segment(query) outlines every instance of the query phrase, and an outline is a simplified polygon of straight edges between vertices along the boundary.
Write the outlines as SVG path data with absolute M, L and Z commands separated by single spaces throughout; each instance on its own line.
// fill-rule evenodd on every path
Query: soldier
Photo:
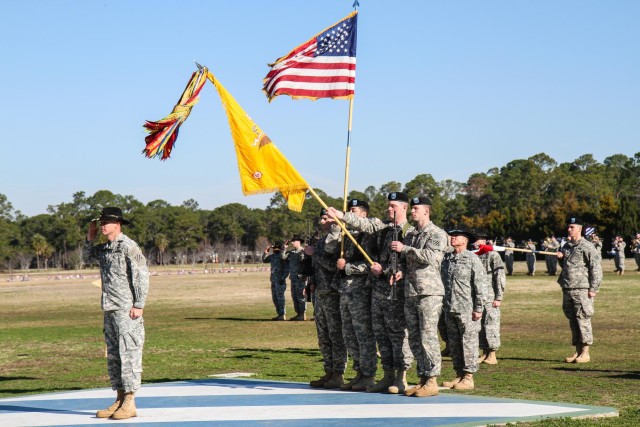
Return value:
M 268 246 L 265 250 L 262 259 L 264 263 L 270 263 L 270 276 L 272 299 L 277 315 L 271 320 L 282 321 L 286 320 L 286 306 L 285 299 L 286 285 L 287 267 L 285 263 L 284 253 L 282 253 L 282 245 L 279 241 L 272 246 Z
M 531 276 L 535 276 L 536 264 L 536 255 L 535 253 L 536 249 L 536 245 L 530 238 L 526 244 L 525 248 L 534 252 L 526 252 L 526 262 L 528 271 L 527 275 Z
M 399 241 L 405 234 L 414 228 L 407 222 L 408 196 L 402 192 L 393 192 L 388 194 L 388 202 L 387 213 L 390 221 L 384 222 L 360 217 L 352 213 L 343 214 L 336 210 L 331 211 L 336 217 L 355 229 L 368 233 L 375 234 L 377 251 L 374 255 L 377 260 L 370 268 L 371 272 L 369 279 L 372 283 L 372 319 L 374 336 L 380 353 L 384 376 L 375 386 L 366 389 L 370 392 L 388 392 L 393 394 L 404 393 L 406 386 L 406 371 L 410 368 L 413 358 L 408 343 L 408 336 L 404 311 L 404 280 L 396 281 L 394 290 L 390 286 L 395 272 L 391 268 L 397 268 L 399 260 L 391 261 L 399 255 L 389 249 L 395 232 Z
M 473 375 L 478 369 L 478 349 L 482 315 L 488 281 L 484 266 L 476 255 L 467 250 L 467 245 L 472 233 L 461 227 L 448 232 L 451 237 L 451 244 L 455 250 L 446 254 L 442 263 L 441 272 L 446 294 L 444 307 L 448 329 L 449 343 L 453 365 L 457 377 L 451 381 L 443 382 L 441 386 L 458 390 L 474 390 L 474 382 Z
M 440 266 L 448 240 L 447 234 L 430 220 L 431 200 L 427 197 L 420 196 L 411 198 L 411 215 L 416 227 L 407 233 L 402 242 L 398 241 L 391 242 L 391 249 L 401 254 L 400 270 L 397 274 L 397 280 L 405 279 L 405 315 L 409 336 L 409 344 L 417 364 L 417 371 L 420 381 L 418 385 L 405 390 L 405 396 L 424 397 L 438 395 L 437 377 L 441 372 L 441 355 L 438 334 L 438 322 L 442 309 L 444 288 L 440 273 Z
M 513 275 L 513 268 L 514 256 L 513 251 L 507 248 L 514 248 L 515 244 L 510 236 L 505 241 L 504 245 L 507 249 L 505 251 L 505 262 L 507 274 L 505 275 L 509 276 Z
M 138 245 L 123 233 L 121 227 L 131 223 L 123 218 L 122 209 L 115 207 L 105 207 L 102 211 L 100 217 L 90 223 L 83 252 L 83 258 L 86 263 L 99 262 L 102 285 L 102 294 L 101 305 L 104 312 L 104 333 L 107 350 L 108 373 L 113 390 L 118 391 L 116 400 L 109 408 L 97 411 L 96 418 L 126 419 L 137 416 L 134 395 L 141 385 L 142 355 L 145 336 L 143 313 L 149 286 L 149 275 L 145 259 Z M 98 220 L 102 235 L 106 236 L 107 242 L 93 246 L 93 241 L 96 237 Z
M 482 320 L 479 341 L 479 345 L 484 354 L 480 356 L 479 363 L 483 363 L 494 365 L 498 363 L 496 356 L 496 352 L 499 348 L 501 344 L 500 335 L 500 329 L 501 305 L 504 294 L 506 281 L 505 272 L 505 266 L 498 252 L 494 251 L 483 251 L 482 245 L 485 245 L 489 234 L 484 230 L 481 229 L 474 232 L 475 238 L 474 246 L 481 248 L 477 254 L 486 271 L 488 280 L 491 282 L 487 288 L 482 315 Z
M 545 261 L 548 275 L 555 276 L 557 275 L 558 258 L 554 255 L 545 255 Z M 551 236 L 544 240 L 543 251 L 553 252 L 557 252 L 560 246 L 560 244 L 555 236 Z
M 637 267 L 636 271 L 640 271 L 640 233 L 638 233 L 635 238 L 632 242 L 634 258 L 636 263 Z
M 319 239 L 316 244 L 311 258 L 313 273 L 310 279 L 310 286 L 315 296 L 314 314 L 319 346 L 323 359 L 325 374 L 321 379 L 310 381 L 310 387 L 319 388 L 333 389 L 338 388 L 344 384 L 344 373 L 347 362 L 347 350 L 343 339 L 340 306 L 339 281 L 333 280 L 335 276 L 337 256 L 332 255 L 324 249 L 328 241 L 339 242 L 340 228 L 329 216 L 326 210 L 322 209 L 320 215 L 320 226 L 323 233 L 329 233 L 324 237 Z
M 564 360 L 568 363 L 585 363 L 590 361 L 589 349 L 593 341 L 591 318 L 594 313 L 594 301 L 602 280 L 602 271 L 600 259 L 591 243 L 581 236 L 583 221 L 577 217 L 569 217 L 568 222 L 568 241 L 557 253 L 558 259 L 562 261 L 563 267 L 558 282 L 563 292 L 563 311 L 569 322 L 572 334 L 572 344 L 577 348 L 573 355 Z
M 296 315 L 289 320 L 293 321 L 306 321 L 306 303 L 305 290 L 306 284 L 302 272 L 304 253 L 302 246 L 304 239 L 298 236 L 294 236 L 290 242 L 293 248 L 285 251 L 283 257 L 288 263 L 288 267 L 291 284 L 291 294 Z M 288 246 L 289 242 L 285 242 L 285 247 Z
M 356 372 L 356 377 L 341 386 L 341 390 L 363 391 L 375 385 L 375 379 L 377 359 L 376 345 L 372 327 L 371 310 L 371 282 L 367 280 L 370 271 L 367 261 L 351 240 L 344 238 L 344 253 L 338 259 L 336 263 L 340 285 L 340 309 L 342 321 L 343 337 L 353 361 L 353 368 Z M 348 202 L 349 211 L 354 214 L 363 218 L 368 217 L 369 205 L 365 200 L 353 199 Z M 374 243 L 372 234 L 354 230 L 350 233 L 367 253 L 372 253 L 371 248 Z M 336 254 L 340 252 L 340 243 L 336 241 L 326 241 L 325 251 Z M 335 209 L 329 208 L 329 215 L 335 214 Z
M 623 276 L 625 268 L 625 250 L 626 244 L 621 236 L 616 236 L 613 245 L 614 257 L 614 261 L 616 269 L 616 273 Z

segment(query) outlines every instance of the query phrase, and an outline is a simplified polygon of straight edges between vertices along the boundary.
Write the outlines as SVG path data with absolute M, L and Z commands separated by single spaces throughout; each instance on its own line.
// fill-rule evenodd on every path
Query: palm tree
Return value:
M 156 236 L 154 243 L 157 248 L 158 248 L 159 252 L 159 258 L 158 260 L 159 264 L 164 265 L 164 254 L 166 250 L 169 245 L 169 240 L 165 234 L 159 233 Z
M 40 270 L 40 256 L 45 254 L 49 245 L 45 237 L 38 233 L 33 236 L 31 244 L 37 258 L 37 269 Z

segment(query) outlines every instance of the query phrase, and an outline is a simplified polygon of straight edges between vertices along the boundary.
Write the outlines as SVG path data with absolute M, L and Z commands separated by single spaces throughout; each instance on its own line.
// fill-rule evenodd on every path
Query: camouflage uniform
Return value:
M 526 252 L 526 262 L 528 271 L 528 275 L 533 275 L 535 274 L 536 266 L 536 254 L 532 252 L 528 252 L 527 254 Z M 537 250 L 535 244 L 531 242 L 532 243 L 527 243 L 526 247 L 525 248 L 529 250 L 533 251 Z
M 488 278 L 491 282 L 487 287 L 483 312 L 481 328 L 479 339 L 479 345 L 481 349 L 491 351 L 498 350 L 501 344 L 500 335 L 500 318 L 501 314 L 500 307 L 493 307 L 493 300 L 502 301 L 504 293 L 506 281 L 504 264 L 499 254 L 494 251 L 490 251 L 479 256 L 480 260 L 484 267 Z
M 347 363 L 347 351 L 342 333 L 342 324 L 340 310 L 339 282 L 335 279 L 337 257 L 325 251 L 326 241 L 339 240 L 339 226 L 334 226 L 331 233 L 316 243 L 314 252 L 312 257 L 313 275 L 311 279 L 315 286 L 315 295 L 314 316 L 318 338 L 318 344 L 323 357 L 324 371 L 343 374 Z
M 545 261 L 547 269 L 549 275 L 557 275 L 557 271 L 558 261 L 556 255 L 545 255 Z M 543 250 L 550 252 L 557 252 L 560 245 L 558 241 L 552 236 L 549 240 L 545 241 Z
M 505 248 L 507 248 L 505 251 L 505 264 L 507 272 L 507 275 L 512 275 L 513 273 L 513 269 L 514 255 L 513 251 L 508 249 L 509 248 L 514 248 L 515 244 L 511 241 L 509 242 L 505 242 L 504 244 Z
M 403 240 L 404 245 L 401 252 L 401 268 L 405 283 L 405 315 L 409 336 L 409 345 L 417 363 L 417 372 L 419 377 L 435 377 L 440 375 L 441 369 L 441 356 L 438 335 L 438 322 L 442 310 L 443 298 L 445 293 L 440 273 L 440 267 L 448 241 L 447 233 L 430 221 L 424 228 L 420 229 L 415 228 L 407 233 Z
M 284 316 L 286 312 L 285 291 L 286 293 L 286 278 L 288 271 L 283 252 L 279 253 L 263 254 L 263 263 L 270 263 L 270 276 L 272 300 L 278 316 Z
M 371 284 L 367 279 L 369 274 L 369 265 L 360 252 L 349 238 L 344 237 L 344 258 L 346 262 L 345 269 L 336 273 L 340 284 L 340 308 L 344 341 L 353 360 L 353 369 L 364 377 L 374 377 L 376 373 L 377 358 L 376 345 L 372 327 L 371 310 L 371 297 L 372 293 Z M 371 253 L 373 239 L 371 234 L 355 231 L 349 231 L 358 243 L 367 253 Z M 340 240 L 326 242 L 325 250 L 331 253 L 336 254 L 340 252 Z
M 299 315 L 304 315 L 306 311 L 306 299 L 304 293 L 306 285 L 302 273 L 302 266 L 305 255 L 302 248 L 297 249 L 293 249 L 285 252 L 284 257 L 288 263 L 289 275 L 291 282 L 291 294 L 295 312 Z
M 620 272 L 624 272 L 625 268 L 625 253 L 626 243 L 621 240 L 615 243 L 613 248 L 615 252 L 614 258 L 615 268 L 616 266 L 616 271 Z
M 447 253 L 443 260 L 441 272 L 446 294 L 444 308 L 446 315 L 449 339 L 449 345 L 454 369 L 457 374 L 465 373 L 475 373 L 478 369 L 478 351 L 481 322 L 472 320 L 472 312 L 481 313 L 484 305 L 488 281 L 485 269 L 477 255 L 465 250 L 458 254 L 454 252 Z
M 381 358 L 381 365 L 385 371 L 394 369 L 407 371 L 414 359 L 408 344 L 408 335 L 404 311 L 404 280 L 398 281 L 396 285 L 396 300 L 390 300 L 391 288 L 389 284 L 391 275 L 390 262 L 391 252 L 389 247 L 393 237 L 393 224 L 371 219 L 358 217 L 352 213 L 346 213 L 343 220 L 352 227 L 367 233 L 375 234 L 377 262 L 383 267 L 383 275 L 377 276 L 371 273 L 369 279 L 372 284 L 372 300 L 371 305 L 373 331 Z M 414 229 L 406 222 L 397 226 L 399 241 L 405 233 Z
M 94 246 L 92 242 L 86 242 L 83 252 L 83 258 L 86 263 L 99 262 L 102 286 L 101 306 L 104 313 L 104 332 L 107 349 L 107 362 L 110 381 L 114 390 L 124 390 L 126 394 L 134 392 L 141 387 L 142 357 L 145 334 L 143 316 L 132 320 L 129 313 L 132 307 L 144 309 L 149 287 L 149 275 L 145 259 L 138 245 L 122 232 L 115 240 Z
M 633 243 L 633 248 L 634 258 L 637 266 L 637 270 L 635 271 L 640 271 L 640 238 L 636 237 L 636 238 Z
M 591 345 L 593 341 L 591 318 L 594 313 L 594 299 L 587 296 L 589 291 L 598 292 L 603 277 L 600 259 L 596 253 L 594 246 L 584 238 L 580 238 L 577 242 L 568 242 L 561 248 L 563 267 L 558 282 L 563 291 L 563 311 L 569 322 L 572 334 L 572 344 L 576 346 L 583 345 Z

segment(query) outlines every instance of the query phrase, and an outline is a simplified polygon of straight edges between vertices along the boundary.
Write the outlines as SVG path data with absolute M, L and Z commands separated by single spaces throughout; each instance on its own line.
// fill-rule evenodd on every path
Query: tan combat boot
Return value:
M 427 381 L 427 377 L 425 376 L 421 376 L 420 383 L 415 386 L 408 388 L 404 391 L 404 395 L 407 396 L 412 396 L 420 389 L 425 386 L 425 385 Z
M 576 363 L 586 363 L 590 361 L 589 349 L 589 345 L 584 345 L 583 344 L 581 353 L 576 357 L 575 362 Z
M 395 376 L 395 380 L 393 385 L 388 388 L 387 392 L 393 394 L 404 394 L 407 387 L 406 376 L 406 370 L 398 369 Z
M 459 373 L 461 374 L 456 374 L 456 378 L 450 381 L 446 381 L 442 382 L 442 386 L 446 388 L 453 388 L 454 385 L 461 381 L 464 375 L 463 373 Z
M 576 350 L 574 354 L 572 356 L 565 358 L 565 363 L 574 363 L 579 354 L 582 352 L 582 346 L 580 345 L 576 345 Z
M 359 392 L 366 391 L 368 387 L 369 388 L 373 388 L 376 385 L 374 376 L 362 376 L 360 380 L 355 384 L 352 386 L 351 390 L 354 391 Z
M 484 362 L 486 359 L 489 353 L 489 351 L 485 349 L 484 351 L 483 349 L 483 354 L 479 356 L 478 362 L 479 364 Z
M 367 387 L 366 392 L 373 392 L 377 393 L 382 392 L 387 392 L 389 387 L 393 385 L 395 381 L 395 372 L 392 368 L 384 371 L 384 375 L 382 379 L 372 387 Z
M 352 387 L 359 382 L 363 375 L 359 372 L 357 372 L 357 375 L 353 379 L 346 383 L 343 383 L 340 387 L 340 389 L 344 391 L 348 391 L 352 390 Z
M 119 420 L 132 418 L 137 416 L 136 408 L 135 403 L 134 397 L 134 393 L 130 392 L 124 394 L 124 399 L 122 405 L 111 415 L 111 419 Z
M 331 372 L 326 372 L 326 374 L 320 378 L 319 379 L 310 381 L 310 387 L 315 388 L 322 388 L 324 387 L 326 382 L 332 377 L 333 373 Z
M 494 365 L 498 364 L 498 362 L 496 356 L 496 352 L 492 350 L 489 350 L 485 356 L 486 356 L 482 363 L 488 364 L 490 365 Z
M 324 384 L 324 388 L 327 389 L 334 389 L 341 388 L 341 387 L 344 383 L 344 378 L 342 373 L 336 373 L 334 372 L 331 377 L 331 378 L 327 380 Z
M 98 418 L 107 418 L 111 417 L 116 410 L 120 407 L 124 399 L 124 390 L 117 390 L 117 397 L 114 403 L 106 409 L 97 411 L 96 416 Z
M 439 391 L 437 383 L 437 378 L 434 376 L 428 378 L 426 384 L 421 388 L 416 391 L 413 395 L 415 397 L 426 397 L 438 395 Z
M 453 385 L 452 389 L 457 390 L 472 390 L 474 389 L 474 385 L 473 374 L 464 372 L 464 375 L 460 381 Z

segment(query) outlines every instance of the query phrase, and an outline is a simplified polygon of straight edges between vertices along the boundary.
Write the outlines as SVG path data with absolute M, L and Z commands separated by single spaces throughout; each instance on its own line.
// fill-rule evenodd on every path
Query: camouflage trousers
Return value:
M 545 255 L 545 261 L 547 270 L 549 274 L 554 275 L 557 273 L 558 261 L 557 257 L 555 256 Z
M 638 269 L 640 269 L 640 253 L 634 253 L 634 257 L 635 261 L 636 264 Z
M 475 373 L 478 369 L 478 360 L 479 354 L 478 350 L 479 344 L 479 334 L 481 327 L 481 321 L 472 321 L 471 309 L 466 313 L 458 313 L 446 312 L 446 319 L 449 341 L 449 346 L 454 369 L 459 376 L 462 372 Z
M 526 262 L 529 275 L 530 274 L 535 273 L 536 267 L 536 259 L 534 254 L 527 254 L 526 258 Z
M 513 273 L 513 267 L 514 257 L 513 253 L 509 254 L 505 254 L 505 262 L 506 270 L 507 274 L 512 275 Z
M 562 307 L 565 317 L 568 319 L 572 335 L 572 345 L 576 346 L 582 344 L 590 346 L 593 342 L 591 319 L 594 313 L 594 299 L 588 297 L 588 289 L 563 289 L 563 300 Z
M 448 335 L 446 321 L 446 314 L 444 309 L 443 309 L 439 318 L 438 325 L 438 330 L 440 337 L 441 340 L 444 341 L 445 345 L 448 346 Z
M 413 360 L 413 356 L 408 343 L 408 334 L 404 311 L 404 298 L 402 293 L 398 292 L 397 297 L 395 301 L 389 300 L 387 296 L 378 294 L 374 292 L 372 300 L 372 318 L 373 330 L 376 341 L 381 357 L 381 363 L 384 370 L 398 369 L 407 370 L 409 369 Z
M 318 339 L 318 343 L 323 359 L 323 364 L 325 372 L 344 373 L 347 362 L 347 349 L 345 345 L 342 333 L 342 324 L 340 310 L 340 296 L 337 292 L 323 291 L 318 291 L 315 293 L 314 316 Z
M 306 286 L 306 282 L 301 279 L 296 277 L 291 279 L 291 295 L 295 312 L 298 314 L 304 314 L 306 311 L 306 298 L 304 293 Z
M 107 350 L 107 361 L 108 373 L 113 390 L 123 390 L 127 392 L 134 392 L 141 387 L 142 362 L 142 355 L 145 336 L 144 322 L 142 317 L 134 320 L 130 318 L 128 310 L 104 311 L 104 333 Z
M 479 347 L 483 350 L 490 350 L 494 351 L 498 350 L 501 344 L 500 333 L 500 324 L 501 312 L 499 307 L 492 307 L 493 301 L 485 304 L 483 308 L 483 313 L 481 322 L 481 328 L 479 338 Z
M 353 361 L 353 368 L 356 372 L 360 372 L 364 376 L 375 376 L 376 371 L 377 359 L 376 343 L 373 333 L 371 311 L 371 288 L 358 287 L 350 289 L 345 292 L 341 292 L 340 299 L 340 309 L 342 321 L 342 327 L 343 337 L 349 353 L 352 357 Z
M 279 316 L 286 314 L 286 304 L 285 300 L 286 284 L 286 279 L 276 281 L 272 280 L 271 283 L 271 287 L 272 299 L 276 312 Z
M 419 376 L 439 376 L 441 372 L 441 353 L 438 335 L 438 323 L 443 305 L 443 295 L 436 296 L 425 296 L 405 297 L 405 304 L 404 308 L 409 337 L 409 344 L 417 365 L 417 372 Z
M 614 256 L 614 264 L 617 272 L 618 271 L 624 271 L 625 269 L 625 257 L 622 257 L 618 255 Z

